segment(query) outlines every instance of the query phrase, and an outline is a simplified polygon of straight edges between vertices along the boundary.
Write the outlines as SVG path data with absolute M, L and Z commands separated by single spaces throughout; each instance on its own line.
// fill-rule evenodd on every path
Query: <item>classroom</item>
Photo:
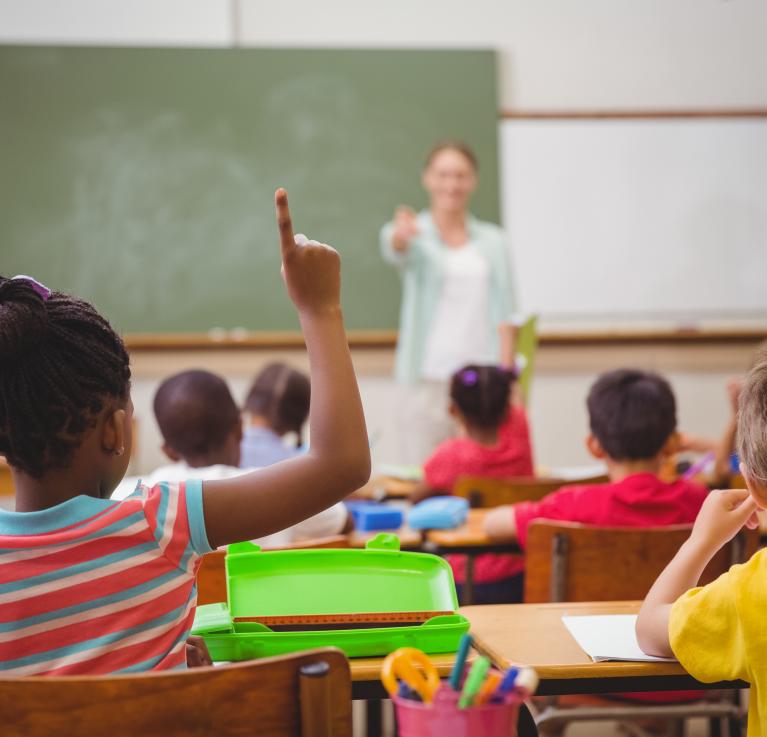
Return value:
M 255 0 L 0 0 L 0 691 L 2 735 L 213 735 L 578 737 L 767 735 L 767 653 L 762 654 L 761 580 L 767 602 L 767 293 L 767 7 L 759 0 L 501 0 L 356 3 L 346 0 L 269 4 Z

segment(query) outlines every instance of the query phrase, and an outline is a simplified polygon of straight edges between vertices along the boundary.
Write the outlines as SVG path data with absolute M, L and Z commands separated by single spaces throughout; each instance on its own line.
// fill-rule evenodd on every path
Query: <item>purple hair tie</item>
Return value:
M 460 379 L 464 386 L 471 387 L 469 386 L 474 386 L 478 383 L 479 377 L 477 371 L 472 369 L 466 369 L 459 374 Z
M 23 280 L 29 283 L 33 290 L 45 301 L 49 299 L 52 293 L 52 291 L 36 279 L 27 275 L 17 275 L 11 278 L 14 280 Z

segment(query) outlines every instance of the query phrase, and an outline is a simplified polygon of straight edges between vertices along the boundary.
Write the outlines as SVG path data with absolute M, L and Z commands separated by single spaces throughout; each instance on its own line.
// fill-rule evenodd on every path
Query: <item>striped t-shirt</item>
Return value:
M 0 511 L 0 675 L 44 675 L 101 674 L 185 668 L 185 642 L 192 624 L 196 602 L 195 576 L 201 555 L 211 550 L 205 533 L 201 481 L 189 481 L 184 484 L 159 484 L 151 488 L 140 487 L 122 502 L 80 495 L 45 510 L 24 513 Z

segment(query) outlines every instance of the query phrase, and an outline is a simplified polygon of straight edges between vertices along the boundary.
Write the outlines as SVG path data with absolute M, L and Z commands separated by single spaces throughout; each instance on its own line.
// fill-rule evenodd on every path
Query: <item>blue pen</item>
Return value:
M 467 633 L 462 636 L 456 656 L 456 660 L 449 678 L 449 685 L 455 691 L 459 691 L 462 677 L 470 648 L 472 644 L 472 639 L 471 635 Z
M 492 697 L 492 701 L 498 698 L 501 698 L 511 691 L 512 691 L 515 685 L 517 677 L 519 674 L 519 668 L 511 666 L 506 673 Z

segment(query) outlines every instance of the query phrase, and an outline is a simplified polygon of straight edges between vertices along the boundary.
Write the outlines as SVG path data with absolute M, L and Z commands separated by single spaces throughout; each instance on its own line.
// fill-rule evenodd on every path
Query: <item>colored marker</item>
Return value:
M 695 463 L 689 467 L 682 477 L 685 481 L 691 479 L 703 471 L 708 464 L 714 459 L 715 455 L 713 452 L 708 452 L 700 459 Z
M 474 702 L 475 707 L 476 706 L 482 705 L 488 702 L 493 695 L 500 684 L 503 678 L 502 674 L 496 671 L 491 671 L 488 675 L 477 696 Z
M 500 684 L 493 695 L 495 697 L 501 697 L 512 691 L 516 683 L 517 676 L 519 675 L 519 669 L 511 666 L 505 674 Z
M 467 633 L 462 636 L 456 656 L 456 660 L 450 675 L 449 682 L 450 687 L 455 691 L 459 691 L 461 681 L 469 651 L 472 644 L 472 639 L 471 635 Z
M 480 656 L 473 664 L 464 684 L 458 703 L 460 709 L 466 708 L 471 705 L 481 688 L 483 682 L 490 668 L 490 660 L 484 656 Z

